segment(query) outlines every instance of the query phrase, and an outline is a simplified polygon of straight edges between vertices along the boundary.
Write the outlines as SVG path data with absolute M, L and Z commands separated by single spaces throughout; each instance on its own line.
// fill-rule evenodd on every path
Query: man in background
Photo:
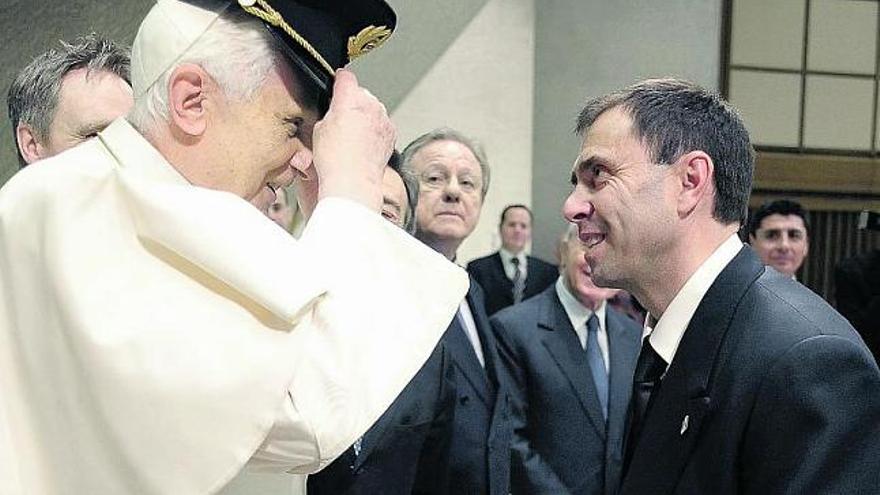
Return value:
M 809 251 L 809 226 L 805 211 L 799 203 L 791 200 L 782 199 L 765 203 L 755 211 L 749 224 L 749 243 L 761 259 L 763 263 L 792 278 L 795 277 Z
M 76 39 L 72 43 L 60 42 L 60 48 L 54 48 L 38 56 L 15 77 L 7 96 L 7 105 L 18 153 L 20 167 L 54 155 L 94 136 L 117 118 L 128 113 L 134 103 L 130 83 L 129 52 L 112 41 L 93 33 Z
M 424 365 L 378 421 L 350 448 L 326 468 L 308 477 L 307 488 L 308 495 L 366 495 L 378 493 L 393 495 L 426 494 L 444 495 L 449 493 L 449 460 L 455 408 L 455 375 L 447 347 L 441 342 Z M 395 150 L 384 173 L 382 190 L 383 196 L 382 216 L 390 222 L 412 233 L 415 227 L 414 213 L 418 198 L 418 182 L 402 173 L 399 153 Z
M 584 257 L 585 247 L 577 237 L 577 227 L 570 225 L 561 244 L 560 275 L 555 284 L 540 294 L 518 305 L 504 309 L 490 319 L 498 339 L 501 358 L 510 380 L 513 426 L 511 473 L 511 490 L 512 494 L 564 493 L 576 495 L 602 495 L 615 493 L 619 485 L 623 454 L 623 440 L 633 372 L 640 347 L 642 327 L 606 303 L 618 290 L 599 288 L 593 283 L 590 268 Z
M 484 288 L 486 296 L 486 313 L 491 316 L 499 310 L 533 296 L 552 285 L 558 276 L 558 268 L 536 257 L 527 255 L 525 251 L 531 240 L 532 224 L 532 212 L 527 206 L 520 204 L 506 206 L 502 212 L 499 227 L 502 245 L 498 252 L 472 261 L 467 266 L 468 273 Z
M 443 339 L 455 365 L 457 395 L 451 451 L 449 493 L 503 495 L 508 493 L 510 432 L 507 391 L 499 370 L 500 365 L 495 340 L 485 311 L 483 289 L 472 281 L 467 297 L 463 300 Z M 455 260 L 458 247 L 473 231 L 478 221 L 490 178 L 488 163 L 482 150 L 471 140 L 457 131 L 446 128 L 429 132 L 415 139 L 403 151 L 404 171 L 418 179 L 419 198 L 416 210 L 416 237 L 451 261 Z M 427 284 L 437 283 L 426 279 Z

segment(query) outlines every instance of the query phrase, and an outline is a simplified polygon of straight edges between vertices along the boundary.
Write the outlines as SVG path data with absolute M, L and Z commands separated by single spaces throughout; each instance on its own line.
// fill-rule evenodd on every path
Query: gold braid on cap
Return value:
M 287 24 L 283 17 L 264 0 L 239 0 L 242 9 L 268 23 L 281 29 L 291 37 L 315 59 L 319 62 L 328 73 L 332 76 L 334 72 L 333 68 L 313 46 L 304 38 Z M 253 5 L 259 3 L 259 7 Z

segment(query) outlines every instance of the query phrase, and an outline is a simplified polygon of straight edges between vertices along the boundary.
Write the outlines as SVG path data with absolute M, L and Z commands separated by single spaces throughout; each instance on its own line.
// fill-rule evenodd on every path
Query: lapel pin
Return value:
M 682 425 L 681 423 L 680 435 L 684 435 L 687 430 L 689 426 L 689 415 L 687 415 L 683 418 Z

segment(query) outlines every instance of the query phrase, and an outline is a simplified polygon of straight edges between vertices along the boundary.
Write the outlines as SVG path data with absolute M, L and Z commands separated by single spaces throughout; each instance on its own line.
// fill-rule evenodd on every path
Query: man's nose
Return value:
M 779 245 L 781 249 L 786 250 L 790 249 L 792 244 L 792 239 L 786 234 L 782 234 L 780 237 L 780 241 Z
M 457 181 L 453 179 L 447 182 L 444 188 L 444 201 L 451 202 L 458 202 L 461 196 L 461 189 Z
M 580 188 L 576 188 L 570 194 L 563 205 L 563 215 L 570 223 L 576 223 L 590 219 L 594 213 L 595 209 L 591 202 L 588 194 Z

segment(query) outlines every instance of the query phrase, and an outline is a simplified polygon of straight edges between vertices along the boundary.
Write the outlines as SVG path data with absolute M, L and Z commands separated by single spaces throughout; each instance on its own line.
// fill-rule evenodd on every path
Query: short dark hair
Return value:
M 780 199 L 763 203 L 753 214 L 748 228 L 750 236 L 754 236 L 765 218 L 771 215 L 777 214 L 785 216 L 793 215 L 801 218 L 808 234 L 810 229 L 806 211 L 801 204 L 795 201 L 786 199 Z
M 395 149 L 389 159 L 388 163 L 388 167 L 394 171 L 400 176 L 404 186 L 407 198 L 406 213 L 404 227 L 407 232 L 414 235 L 416 226 L 415 213 L 418 202 L 419 190 L 418 180 L 402 168 L 401 153 Z
M 128 49 L 94 33 L 76 38 L 71 44 L 60 40 L 61 47 L 57 49 L 53 48 L 39 55 L 29 64 L 19 72 L 9 89 L 7 97 L 8 113 L 14 135 L 19 123 L 27 124 L 39 139 L 46 139 L 57 108 L 62 79 L 71 71 L 85 67 L 89 73 L 104 71 L 117 75 L 130 84 L 130 55 Z M 19 152 L 20 166 L 26 165 Z M 18 142 L 14 136 L 13 142 Z
M 661 164 L 670 164 L 687 152 L 698 150 L 708 153 L 715 166 L 715 200 L 713 217 L 723 224 L 744 223 L 747 217 L 754 165 L 754 152 L 746 129 L 736 110 L 716 94 L 687 81 L 672 79 L 654 79 L 640 82 L 626 88 L 589 101 L 581 111 L 577 119 L 576 133 L 583 136 L 599 116 L 607 110 L 619 107 L 631 118 L 633 135 L 645 146 L 652 161 Z
M 499 226 L 503 225 L 506 215 L 508 211 L 514 208 L 520 208 L 526 210 L 529 216 L 530 220 L 532 220 L 533 216 L 532 212 L 526 205 L 522 204 L 510 204 L 505 207 L 501 213 Z

